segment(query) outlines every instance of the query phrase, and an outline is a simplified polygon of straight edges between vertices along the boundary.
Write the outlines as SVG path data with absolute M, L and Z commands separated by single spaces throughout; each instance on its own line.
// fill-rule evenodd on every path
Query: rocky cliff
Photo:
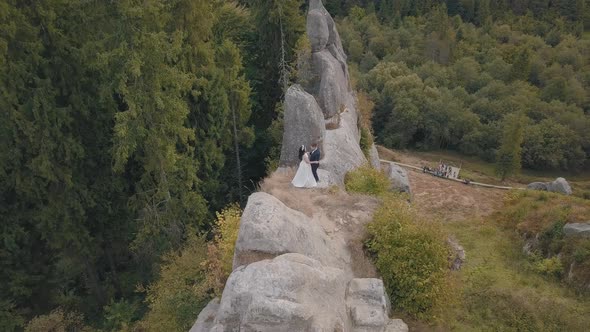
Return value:
M 374 270 L 363 255 L 360 240 L 377 202 L 371 199 L 348 196 L 344 193 L 333 194 L 323 190 L 301 190 L 289 187 L 289 168 L 298 164 L 297 149 L 302 144 L 308 146 L 315 141 L 319 143 L 323 154 L 319 174 L 322 186 L 343 185 L 345 173 L 367 162 L 359 145 L 358 117 L 354 95 L 350 88 L 345 54 L 334 22 L 320 0 L 311 0 L 309 5 L 307 31 L 312 50 L 312 71 L 317 80 L 308 91 L 297 84 L 289 88 L 285 98 L 285 129 L 279 171 L 266 180 L 266 184 L 281 179 L 273 188 L 250 196 L 242 217 L 234 255 L 233 270 L 226 284 L 221 298 L 212 300 L 201 313 L 191 331 L 390 331 L 407 331 L 407 326 L 400 320 L 389 318 L 390 305 L 381 280 L 375 277 Z M 379 166 L 377 151 L 372 149 L 372 164 Z

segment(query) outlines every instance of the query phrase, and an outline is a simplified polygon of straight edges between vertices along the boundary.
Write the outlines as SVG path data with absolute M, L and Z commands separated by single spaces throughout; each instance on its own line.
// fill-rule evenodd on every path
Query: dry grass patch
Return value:
M 400 157 L 393 151 L 389 149 L 383 147 L 379 145 L 376 145 L 380 158 L 380 159 L 384 160 L 400 162 Z

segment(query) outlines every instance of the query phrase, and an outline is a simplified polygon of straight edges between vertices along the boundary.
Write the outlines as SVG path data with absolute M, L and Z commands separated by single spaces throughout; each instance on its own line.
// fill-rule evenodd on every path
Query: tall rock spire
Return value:
M 283 143 L 281 151 L 280 167 L 293 167 L 298 165 L 297 150 L 302 145 L 309 147 L 312 142 L 318 142 L 323 157 L 320 163 L 320 178 L 322 186 L 343 185 L 344 175 L 349 171 L 365 163 L 366 159 L 359 146 L 360 135 L 357 122 L 358 118 L 355 99 L 350 87 L 348 68 L 346 61 L 347 57 L 343 49 L 340 37 L 333 19 L 320 0 L 310 0 L 307 18 L 307 35 L 311 45 L 311 70 L 301 74 L 310 77 L 301 77 L 302 81 L 309 82 L 304 89 L 297 85 L 290 87 L 286 94 L 284 107 L 285 111 Z
M 260 192 L 251 195 L 242 216 L 234 254 L 233 271 L 227 281 L 221 299 L 212 300 L 200 314 L 191 332 L 258 331 L 262 332 L 297 331 L 408 332 L 407 326 L 400 320 L 388 319 L 389 303 L 382 280 L 374 278 L 354 278 L 352 257 L 343 236 L 327 232 L 324 223 L 337 224 L 336 220 L 326 220 L 332 211 L 330 206 L 316 206 L 318 212 L 311 217 L 289 207 L 271 194 Z M 319 0 L 310 0 L 307 29 L 312 46 L 312 69 L 318 81 L 309 92 L 298 85 L 291 86 L 286 93 L 284 132 L 281 159 L 281 166 L 294 166 L 298 163 L 297 150 L 302 144 L 309 146 L 312 141 L 318 141 L 324 157 L 320 162 L 319 174 L 322 186 L 343 185 L 344 175 L 349 171 L 367 162 L 359 145 L 360 138 L 355 99 L 349 87 L 346 59 L 334 21 Z M 366 218 L 351 216 L 359 209 L 355 206 L 339 206 L 339 209 L 350 209 L 350 213 L 341 211 L 342 215 L 355 219 L 353 224 L 369 222 L 369 213 Z M 280 189 L 285 193 L 293 190 L 286 185 Z M 296 191 L 302 195 L 314 194 Z

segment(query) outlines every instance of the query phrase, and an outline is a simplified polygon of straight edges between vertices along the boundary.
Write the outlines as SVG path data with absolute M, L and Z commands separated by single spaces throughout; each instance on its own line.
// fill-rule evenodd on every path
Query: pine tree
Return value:
M 525 116 L 521 114 L 511 114 L 506 116 L 503 122 L 504 129 L 501 141 L 501 145 L 497 155 L 496 172 L 500 177 L 503 182 L 506 178 L 506 177 L 515 173 L 521 169 L 521 157 L 522 145 L 524 137 Z
M 250 121 L 256 132 L 256 141 L 253 149 L 244 154 L 244 160 L 248 164 L 247 177 L 256 179 L 264 176 L 266 171 L 265 159 L 269 154 L 274 145 L 280 143 L 274 141 L 268 130 L 279 117 L 277 110 L 283 96 L 284 81 L 280 85 L 281 71 L 281 62 L 293 67 L 296 60 L 295 46 L 300 37 L 305 31 L 305 18 L 302 0 L 242 0 L 241 3 L 246 4 L 252 15 L 253 24 L 255 28 L 249 38 L 250 42 L 245 52 L 251 56 L 245 59 L 245 69 L 246 77 L 250 80 L 253 91 L 257 91 L 252 101 L 252 116 Z M 284 61 L 281 61 L 281 53 L 282 41 L 284 41 Z
M 530 62 L 528 49 L 524 48 L 524 49 L 520 50 L 516 56 L 514 63 L 512 65 L 511 74 L 510 72 L 511 79 L 516 80 L 524 80 L 524 81 L 528 80 L 530 72 Z

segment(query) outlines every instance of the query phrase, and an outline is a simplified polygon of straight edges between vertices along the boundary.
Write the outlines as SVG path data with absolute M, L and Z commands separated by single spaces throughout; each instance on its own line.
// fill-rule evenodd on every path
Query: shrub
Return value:
M 22 316 L 15 312 L 15 305 L 3 299 L 0 299 L 0 331 L 13 331 L 18 329 L 22 329 L 23 323 L 24 325 L 24 320 Z
M 364 127 L 360 127 L 360 140 L 359 144 L 362 151 L 366 158 L 370 158 L 370 151 L 371 147 L 373 144 L 373 138 L 371 133 L 370 130 Z
M 204 267 L 207 256 L 207 246 L 203 237 L 192 235 L 187 241 L 180 253 L 172 252 L 164 256 L 159 278 L 146 289 L 140 287 L 138 291 L 147 291 L 146 301 L 149 306 L 149 311 L 140 324 L 141 327 L 147 331 L 187 331 L 191 326 L 199 312 L 206 304 L 209 298 L 206 292 L 206 273 Z
M 424 319 L 433 318 L 444 302 L 448 302 L 450 293 L 449 270 L 449 259 L 450 251 L 443 233 L 439 225 L 434 223 L 427 223 L 417 218 L 415 213 L 405 200 L 396 196 L 386 196 L 381 207 L 375 212 L 374 219 L 368 226 L 369 239 L 366 245 L 374 258 L 375 264 L 383 280 L 388 293 L 394 305 L 415 317 Z
M 217 213 L 217 217 L 214 242 L 208 245 L 208 259 L 206 263 L 207 273 L 207 282 L 208 286 L 216 296 L 220 296 L 223 290 L 226 281 L 232 270 L 233 257 L 235 246 L 237 240 L 242 209 L 236 204 L 234 204 Z
M 381 195 L 387 192 L 390 186 L 389 178 L 383 173 L 367 165 L 354 170 L 346 174 L 345 179 L 345 186 L 347 191 L 352 192 L 375 195 Z
M 104 327 L 109 331 L 129 331 L 133 321 L 137 320 L 137 314 L 139 306 L 135 303 L 131 303 L 125 300 L 117 301 L 112 300 L 108 305 L 104 306 L 104 314 L 105 322 Z
M 228 276 L 231 272 L 234 248 L 237 236 L 241 211 L 238 205 L 231 205 L 218 213 L 214 229 L 215 235 L 212 243 L 207 244 L 202 236 L 192 235 L 187 241 L 180 253 L 172 252 L 165 256 L 158 280 L 146 289 L 139 289 L 147 292 L 146 300 L 149 305 L 149 312 L 139 326 L 148 331 L 185 331 L 189 330 L 201 309 L 206 305 L 213 295 L 220 295 Z
M 27 324 L 24 330 L 26 332 L 45 332 L 49 331 L 54 332 L 67 332 L 71 331 L 88 332 L 93 331 L 90 327 L 85 326 L 83 316 L 79 314 L 71 312 L 65 312 L 59 308 L 48 314 L 35 317 Z
M 540 273 L 548 276 L 555 277 L 560 277 L 563 270 L 563 266 L 558 256 L 553 257 L 540 260 L 535 266 L 535 270 Z

